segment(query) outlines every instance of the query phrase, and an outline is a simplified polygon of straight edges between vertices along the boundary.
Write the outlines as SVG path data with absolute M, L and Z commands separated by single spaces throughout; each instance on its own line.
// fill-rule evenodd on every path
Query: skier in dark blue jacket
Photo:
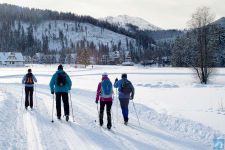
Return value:
M 122 79 L 118 81 L 117 77 L 115 80 L 114 87 L 117 88 L 118 88 L 119 93 L 119 97 L 120 105 L 121 107 L 124 120 L 124 124 L 127 125 L 129 117 L 128 119 L 128 117 L 129 109 L 128 111 L 129 100 L 133 100 L 134 96 L 134 88 L 132 84 L 127 78 L 127 74 L 122 74 Z

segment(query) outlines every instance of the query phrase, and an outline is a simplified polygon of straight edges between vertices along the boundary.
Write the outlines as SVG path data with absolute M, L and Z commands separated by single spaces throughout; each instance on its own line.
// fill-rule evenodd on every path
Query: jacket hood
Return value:
M 66 71 L 59 69 L 61 70 L 57 70 L 56 73 L 61 73 Z
M 102 78 L 102 82 L 104 80 L 110 79 L 106 76 L 103 76 Z

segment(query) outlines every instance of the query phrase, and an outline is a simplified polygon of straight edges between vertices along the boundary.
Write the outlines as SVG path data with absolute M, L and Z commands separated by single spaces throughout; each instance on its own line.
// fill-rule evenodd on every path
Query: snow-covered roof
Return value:
M 24 59 L 22 53 L 16 52 L 0 52 L 0 61 L 5 62 L 9 61 L 20 62 L 24 62 Z
M 119 58 L 120 56 L 120 52 L 119 51 L 115 51 L 113 52 L 109 52 L 109 57 L 112 58 Z

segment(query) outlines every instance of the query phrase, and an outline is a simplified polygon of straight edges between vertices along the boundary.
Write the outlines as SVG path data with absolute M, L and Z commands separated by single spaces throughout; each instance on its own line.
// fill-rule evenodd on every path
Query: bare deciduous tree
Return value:
M 214 56 L 213 49 L 214 51 L 213 44 L 213 38 L 214 38 L 212 34 L 213 30 L 213 26 L 212 23 L 214 20 L 214 14 L 211 13 L 209 8 L 205 7 L 202 7 L 197 9 L 195 13 L 193 13 L 190 22 L 189 20 L 189 25 L 192 31 L 192 35 L 191 37 L 193 42 L 193 39 L 196 43 L 195 53 L 194 58 L 190 61 L 188 62 L 190 66 L 192 66 L 195 70 L 202 84 L 207 84 L 209 76 L 212 72 L 213 64 L 213 54 Z M 195 43 L 189 43 L 192 44 L 188 46 L 190 46 Z

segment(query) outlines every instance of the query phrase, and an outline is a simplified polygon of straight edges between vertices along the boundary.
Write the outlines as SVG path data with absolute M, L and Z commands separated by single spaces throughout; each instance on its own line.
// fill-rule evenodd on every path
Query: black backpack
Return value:
M 25 84 L 34 84 L 33 78 L 33 74 L 32 73 L 28 73 L 27 75 L 26 73 L 26 79 Z
M 60 86 L 65 86 L 66 84 L 66 73 L 64 72 L 60 73 L 58 73 L 57 76 L 57 85 Z
M 128 95 L 129 94 L 132 92 L 132 85 L 130 81 L 126 80 L 122 80 L 122 85 L 121 92 Z

